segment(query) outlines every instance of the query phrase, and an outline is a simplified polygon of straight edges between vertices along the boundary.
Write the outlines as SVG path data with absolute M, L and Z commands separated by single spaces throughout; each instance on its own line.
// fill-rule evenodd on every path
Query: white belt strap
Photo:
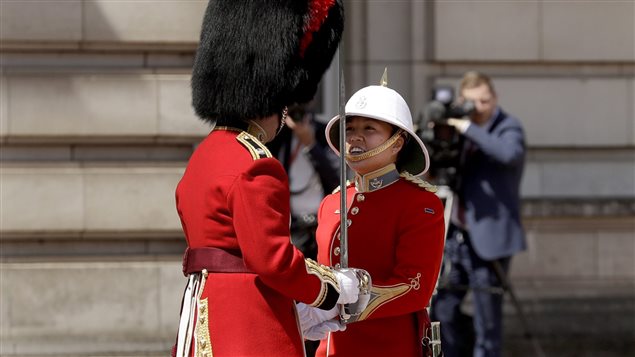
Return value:
M 176 357 L 187 357 L 189 354 L 194 326 L 194 317 L 196 302 L 198 298 L 198 294 L 200 278 L 200 274 L 190 274 L 188 278 L 188 284 L 184 293 L 183 300 L 183 305 L 180 317 L 180 320 L 178 332 Z

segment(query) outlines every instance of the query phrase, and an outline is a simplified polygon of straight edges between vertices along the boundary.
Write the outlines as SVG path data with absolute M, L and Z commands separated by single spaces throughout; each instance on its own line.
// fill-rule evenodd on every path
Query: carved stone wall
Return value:
M 0 356 L 166 355 L 174 340 L 184 278 L 179 269 L 184 243 L 173 201 L 175 187 L 195 145 L 207 134 L 208 126 L 196 119 L 190 106 L 189 76 L 206 1 L 4 0 L 0 3 L 0 338 Z M 403 94 L 418 119 L 435 84 L 456 84 L 465 70 L 477 68 L 492 75 L 503 107 L 520 118 L 527 132 L 529 151 L 523 186 L 523 213 L 530 249 L 516 257 L 512 266 L 512 281 L 543 345 L 554 355 L 579 355 L 592 352 L 607 356 L 632 355 L 635 345 L 627 343 L 635 332 L 635 75 L 635 3 L 628 1 L 346 1 L 347 20 L 344 46 L 347 93 L 378 81 L 386 66 L 389 70 L 389 85 Z M 516 356 L 534 356 L 511 303 L 506 308 L 507 353 Z M 332 95 L 338 88 L 332 72 L 326 82 L 327 111 L 333 111 Z

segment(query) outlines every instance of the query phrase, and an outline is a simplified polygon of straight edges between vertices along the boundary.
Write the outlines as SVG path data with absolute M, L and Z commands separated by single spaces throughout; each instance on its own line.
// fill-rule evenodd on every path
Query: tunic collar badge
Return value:
M 377 189 L 381 187 L 383 183 L 383 180 L 377 177 L 370 180 L 369 184 L 373 189 Z
M 364 175 L 356 175 L 355 180 L 355 185 L 358 192 L 370 192 L 375 191 L 390 185 L 398 180 L 400 176 L 394 164 L 390 164 L 382 168 Z

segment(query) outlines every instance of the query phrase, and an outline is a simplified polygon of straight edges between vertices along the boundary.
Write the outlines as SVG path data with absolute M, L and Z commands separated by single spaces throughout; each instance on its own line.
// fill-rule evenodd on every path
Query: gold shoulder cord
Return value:
M 406 171 L 400 172 L 400 176 L 418 186 L 426 190 L 426 191 L 434 193 L 438 191 L 437 187 L 418 177 L 413 175 Z

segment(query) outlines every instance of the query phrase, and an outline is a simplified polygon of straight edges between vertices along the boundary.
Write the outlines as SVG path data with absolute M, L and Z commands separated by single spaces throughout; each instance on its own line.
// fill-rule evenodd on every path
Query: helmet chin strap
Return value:
M 279 126 L 275 135 L 273 136 L 275 137 L 280 133 L 285 126 L 286 124 L 286 118 L 288 115 L 288 108 L 289 107 L 285 106 L 281 114 L 280 126 Z
M 249 124 L 247 130 L 247 132 L 255 137 L 264 144 L 270 141 L 270 140 L 266 131 L 256 120 L 249 120 L 248 122 Z M 282 111 L 281 116 L 280 123 L 275 134 L 274 133 L 274 138 L 281 132 L 285 125 L 285 120 L 288 114 L 288 108 L 285 106 Z M 273 140 L 273 138 L 270 139 Z
M 347 161 L 354 162 L 358 162 L 370 158 L 379 154 L 384 151 L 390 147 L 396 142 L 403 132 L 404 131 L 400 129 L 381 145 L 371 150 L 359 155 L 352 155 L 347 153 L 345 156 Z

